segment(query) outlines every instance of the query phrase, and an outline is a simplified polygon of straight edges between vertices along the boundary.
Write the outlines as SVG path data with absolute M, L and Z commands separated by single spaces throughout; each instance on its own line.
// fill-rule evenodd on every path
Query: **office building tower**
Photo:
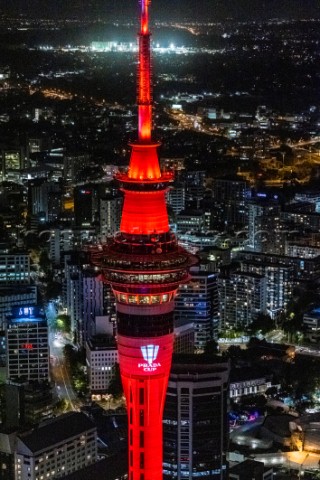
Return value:
M 195 332 L 195 347 L 197 351 L 203 351 L 207 342 L 216 337 L 219 327 L 220 322 L 219 317 L 219 302 L 217 280 L 217 274 L 212 272 L 203 271 L 198 267 L 192 267 L 190 271 L 191 276 L 191 280 L 188 284 L 180 285 L 179 290 L 179 294 L 175 300 L 174 320 L 180 323 L 193 323 Z
M 100 280 L 96 273 L 89 270 L 82 270 L 82 309 L 81 320 L 78 326 L 79 343 L 84 346 L 86 341 L 95 333 L 95 317 L 104 315 L 104 294 L 105 286 Z
M 86 268 L 85 259 L 75 253 L 65 257 L 65 292 L 64 299 L 68 314 L 71 320 L 71 330 L 77 344 L 84 346 L 86 341 L 95 333 L 95 317 L 108 313 L 108 309 L 105 310 L 105 290 L 108 294 L 108 288 L 99 279 L 97 272 L 94 272 L 92 268 Z
M 241 262 L 241 271 L 261 275 L 265 277 L 266 285 L 266 311 L 275 321 L 285 309 L 292 296 L 294 285 L 294 265 L 289 262 L 287 264 L 281 260 L 281 257 L 277 259 L 273 259 L 268 256 L 258 262 L 248 260 Z
M 90 155 L 81 153 L 73 153 L 67 152 L 64 158 L 64 177 L 65 179 L 74 183 L 76 182 L 76 173 L 90 164 L 91 159 Z
M 138 88 L 138 141 L 131 145 L 132 150 L 128 172 L 116 174 L 124 195 L 124 202 L 119 232 L 105 244 L 92 249 L 91 261 L 102 270 L 105 281 L 112 285 L 117 304 L 117 336 L 120 371 L 128 407 L 129 480 L 162 480 L 162 415 L 174 341 L 173 328 L 174 297 L 179 285 L 189 280 L 188 270 L 191 260 L 190 255 L 180 247 L 174 234 L 170 231 L 165 197 L 168 184 L 173 180 L 172 173 L 160 171 L 157 150 L 158 144 L 152 140 L 152 101 L 149 14 L 150 0 L 141 0 L 141 24 L 139 37 Z
M 122 206 L 123 201 L 121 196 L 108 195 L 101 198 L 100 201 L 99 216 L 100 214 L 100 235 L 105 242 L 107 237 L 113 235 L 118 231 L 119 231 L 120 225 Z
M 7 317 L 11 313 L 12 305 L 16 306 L 35 305 L 37 304 L 37 287 L 34 285 L 20 285 L 4 286 L 4 285 L 0 287 L 0 329 L 4 329 L 6 325 L 6 321 Z
M 95 224 L 98 224 L 99 200 L 99 190 L 98 185 L 90 184 L 86 185 L 76 186 L 74 189 L 74 211 L 75 225 L 78 227 L 89 227 Z
M 213 191 L 213 197 L 215 205 L 215 209 L 219 211 L 220 215 L 220 221 L 223 221 L 227 229 L 243 228 L 248 222 L 248 199 L 250 198 L 251 194 L 249 187 L 246 181 L 238 177 L 228 177 L 224 178 L 219 178 L 213 179 L 213 183 L 212 187 Z
M 229 363 L 218 358 L 208 357 L 204 355 L 178 355 L 174 357 L 169 380 L 163 421 L 164 427 L 164 446 L 163 471 L 165 480 L 178 479 L 176 480 L 200 478 L 210 480 L 227 478 L 227 469 L 226 454 L 228 446 L 228 430 L 227 405 L 229 386 L 229 376 L 230 368 Z
M 21 379 L 10 380 L 4 385 L 5 395 L 4 399 L 5 409 L 5 414 L 4 423 L 7 428 L 17 429 L 23 427 L 34 425 L 48 418 L 53 417 L 53 396 L 52 392 L 53 386 L 47 381 L 38 382 L 36 381 L 26 381 Z
M 284 232 L 282 232 L 281 207 L 277 198 L 268 198 L 264 196 L 262 197 L 257 197 L 248 202 L 248 248 L 256 252 L 273 253 L 280 254 L 284 252 L 285 246 L 285 239 Z M 263 196 L 267 194 L 259 194 Z
M 168 191 L 167 198 L 168 204 L 172 209 L 176 215 L 180 214 L 185 208 L 186 202 L 186 189 L 185 185 L 181 183 L 177 183 Z
M 71 331 L 73 335 L 79 335 L 80 323 L 82 316 L 82 279 L 81 262 L 78 255 L 74 253 L 75 254 L 66 255 L 64 259 L 65 271 L 63 289 L 63 302 L 71 321 Z
M 30 284 L 30 258 L 28 254 L 24 252 L 10 253 L 11 252 L 0 251 L 0 263 L 1 267 L 0 272 L 0 285 L 4 285 L 6 286 L 14 284 Z
M 28 213 L 29 217 L 36 216 L 43 222 L 54 221 L 56 220 L 61 212 L 62 206 L 61 198 L 62 194 L 61 189 L 61 185 L 57 182 L 50 182 L 43 179 L 36 179 L 28 181 Z
M 222 330 L 233 328 L 243 328 L 249 325 L 256 319 L 259 314 L 266 314 L 267 302 L 266 303 L 267 295 L 266 278 L 262 275 L 255 273 L 237 271 L 224 275 L 220 275 L 218 279 L 218 284 L 220 303 L 220 325 Z
M 7 379 L 21 378 L 27 380 L 45 381 L 49 379 L 49 358 L 48 329 L 47 320 L 42 309 L 35 306 L 26 306 L 22 307 L 12 307 L 12 315 L 8 317 L 6 333 L 7 367 Z
M 18 435 L 15 456 L 15 462 L 16 480 L 38 480 L 50 478 L 59 478 L 81 469 L 97 461 L 97 435 L 96 428 L 93 423 L 85 414 L 76 412 L 71 412 L 41 424 L 25 434 Z

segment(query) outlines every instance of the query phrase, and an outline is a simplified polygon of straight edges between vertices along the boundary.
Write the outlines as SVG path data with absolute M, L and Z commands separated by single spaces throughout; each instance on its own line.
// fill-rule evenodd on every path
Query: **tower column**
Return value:
M 157 152 L 158 143 L 152 141 L 151 135 L 152 123 L 152 102 L 149 15 L 148 11 L 150 0 L 141 0 L 141 29 L 139 33 L 138 100 L 138 141 L 131 145 L 132 149 L 128 172 L 117 173 L 116 177 L 124 194 L 124 203 L 120 231 L 105 244 L 92 249 L 92 263 L 99 267 L 104 281 L 112 285 L 117 305 L 117 340 L 119 356 L 120 372 L 128 408 L 128 426 L 129 480 L 162 480 L 162 463 L 163 435 L 162 420 L 173 349 L 173 320 L 174 298 L 180 284 L 189 281 L 188 267 L 194 262 L 191 255 L 179 246 L 176 237 L 170 230 L 165 195 L 169 183 L 173 181 L 172 172 L 161 172 Z

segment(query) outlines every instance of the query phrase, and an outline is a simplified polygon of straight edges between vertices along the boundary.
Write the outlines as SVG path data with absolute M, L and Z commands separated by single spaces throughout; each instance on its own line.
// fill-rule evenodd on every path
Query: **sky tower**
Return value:
M 95 248 L 92 253 L 92 262 L 101 269 L 104 281 L 111 284 L 117 303 L 117 339 L 121 376 L 127 403 L 128 420 L 129 480 L 162 480 L 162 418 L 173 348 L 173 319 L 174 297 L 180 284 L 189 280 L 188 269 L 194 260 L 186 251 L 179 247 L 175 235 L 170 231 L 165 196 L 169 184 L 173 179 L 172 172 L 161 172 L 157 152 L 158 143 L 152 140 L 152 100 L 149 13 L 150 0 L 141 0 L 141 22 L 139 36 L 139 55 L 137 83 L 138 125 L 138 140 L 130 145 L 132 149 L 129 167 L 127 173 L 118 173 L 116 177 L 124 194 L 124 201 L 120 231 L 105 244 Z

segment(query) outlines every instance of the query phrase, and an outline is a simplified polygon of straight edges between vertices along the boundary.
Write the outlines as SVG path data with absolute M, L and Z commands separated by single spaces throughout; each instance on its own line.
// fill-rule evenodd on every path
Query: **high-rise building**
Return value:
M 122 197 L 118 196 L 110 195 L 106 195 L 100 199 L 100 206 L 99 210 L 100 218 L 100 235 L 105 239 L 109 236 L 113 235 L 119 230 L 121 217 L 122 203 Z
M 169 376 L 174 339 L 173 328 L 174 297 L 179 285 L 189 280 L 188 268 L 191 262 L 190 255 L 180 247 L 174 234 L 170 231 L 165 196 L 168 185 L 173 179 L 172 173 L 160 171 L 157 149 L 158 144 L 151 139 L 152 121 L 152 101 L 149 14 L 150 0 L 141 0 L 141 24 L 139 37 L 138 88 L 138 142 L 131 144 L 132 150 L 128 172 L 116 174 L 124 195 L 124 202 L 119 232 L 105 244 L 92 248 L 91 261 L 102 269 L 104 280 L 112 285 L 117 305 L 117 336 L 120 371 L 127 403 L 128 413 L 129 480 L 162 480 L 162 418 L 166 389 Z
M 22 307 L 13 307 L 12 314 L 8 319 L 6 334 L 7 366 L 7 379 L 21 378 L 27 380 L 44 381 L 49 379 L 49 358 L 48 329 L 47 320 L 43 311 L 39 308 L 35 306 L 26 306 Z
M 0 286 L 0 329 L 4 329 L 6 324 L 6 320 L 7 316 L 11 314 L 12 305 L 16 306 L 35 305 L 37 304 L 37 287 L 34 285 L 14 285 L 10 286 Z
M 49 257 L 52 262 L 55 266 L 59 266 L 63 260 L 63 254 L 68 251 L 72 250 L 73 246 L 74 236 L 72 229 L 63 229 L 65 230 L 57 229 L 53 229 L 50 236 L 49 243 Z
M 57 182 L 50 181 L 50 183 L 44 179 L 38 179 L 29 181 L 28 190 L 28 213 L 30 217 L 33 215 L 41 215 L 42 221 L 52 221 L 56 220 L 61 211 L 61 185 Z
M 217 274 L 212 272 L 202 271 L 197 267 L 193 267 L 190 272 L 191 274 L 191 279 L 189 283 L 179 287 L 179 295 L 175 300 L 175 304 L 174 317 L 176 321 L 187 323 L 191 322 L 194 324 L 195 336 L 195 347 L 198 351 L 202 351 L 208 341 L 213 339 L 216 335 L 219 327 L 219 304 L 217 280 Z
M 28 254 L 24 252 L 11 253 L 2 251 L 0 253 L 0 263 L 1 267 L 0 274 L 0 285 L 25 284 L 30 284 L 30 258 Z
M 26 381 L 22 379 L 10 380 L 5 384 L 5 399 L 4 403 L 5 407 L 5 416 L 4 423 L 7 428 L 20 428 L 32 425 L 49 418 L 53 417 L 53 398 L 52 385 L 46 381 L 41 382 L 33 381 Z
M 90 226 L 98 221 L 99 201 L 99 190 L 98 185 L 93 184 L 84 185 L 78 186 L 74 188 L 74 207 L 75 225 L 79 227 L 86 227 Z
M 216 209 L 221 213 L 221 219 L 225 224 L 226 228 L 240 228 L 246 225 L 248 221 L 248 207 L 247 202 L 250 197 L 250 190 L 246 181 L 238 177 L 228 177 L 224 178 L 217 178 L 213 180 L 213 193 Z
M 66 257 L 65 266 L 65 293 L 64 300 L 68 315 L 70 315 L 71 323 L 71 330 L 75 337 L 77 343 L 84 346 L 86 341 L 95 333 L 95 317 L 100 316 L 107 312 L 104 307 L 105 303 L 104 292 L 109 289 L 99 279 L 97 273 L 90 268 L 86 269 L 83 264 L 84 259 L 75 254 Z
M 287 265 L 283 262 L 281 260 L 277 262 L 270 262 L 271 259 L 267 257 L 263 262 L 245 261 L 241 263 L 241 270 L 244 272 L 249 272 L 264 276 L 266 280 L 266 306 L 267 312 L 273 319 L 277 319 L 283 310 L 285 310 L 290 299 L 291 299 L 294 285 L 294 265 Z
M 256 252 L 275 253 L 283 253 L 285 246 L 285 238 L 282 231 L 281 208 L 278 198 L 267 198 L 266 194 L 262 193 L 258 197 L 248 202 L 248 247 Z
M 178 479 L 176 480 L 199 478 L 210 480 L 227 479 L 227 468 L 226 455 L 228 444 L 228 432 L 227 403 L 229 387 L 229 364 L 221 359 L 200 355 L 179 355 L 174 358 L 169 380 L 163 421 L 164 425 L 164 447 L 163 470 L 165 480 Z
M 237 271 L 226 275 L 221 275 L 218 280 L 220 303 L 220 307 L 221 329 L 236 328 L 242 328 L 247 326 L 255 320 L 259 314 L 266 314 L 267 298 L 266 283 L 266 278 L 262 275 L 255 273 Z
M 185 208 L 186 199 L 185 201 L 186 191 L 185 193 L 186 188 L 184 184 L 180 183 L 176 184 L 169 190 L 167 195 L 168 203 L 176 215 L 180 214 Z

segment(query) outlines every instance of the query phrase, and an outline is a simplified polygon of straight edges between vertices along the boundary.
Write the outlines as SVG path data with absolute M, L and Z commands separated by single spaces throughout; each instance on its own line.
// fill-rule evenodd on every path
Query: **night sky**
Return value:
M 183 0 L 152 0 L 152 15 L 162 20 L 177 20 L 192 19 L 201 20 L 205 19 L 216 20 L 222 20 L 230 17 L 241 20 L 261 18 L 265 19 L 277 17 L 286 18 L 300 18 L 313 17 L 320 18 L 320 0 Z M 47 16 L 63 17 L 72 15 L 77 16 L 111 18 L 122 18 L 128 15 L 131 20 L 137 8 L 137 0 L 37 0 L 1 0 L 0 11 L 11 13 L 21 13 L 29 15 L 42 17 Z

